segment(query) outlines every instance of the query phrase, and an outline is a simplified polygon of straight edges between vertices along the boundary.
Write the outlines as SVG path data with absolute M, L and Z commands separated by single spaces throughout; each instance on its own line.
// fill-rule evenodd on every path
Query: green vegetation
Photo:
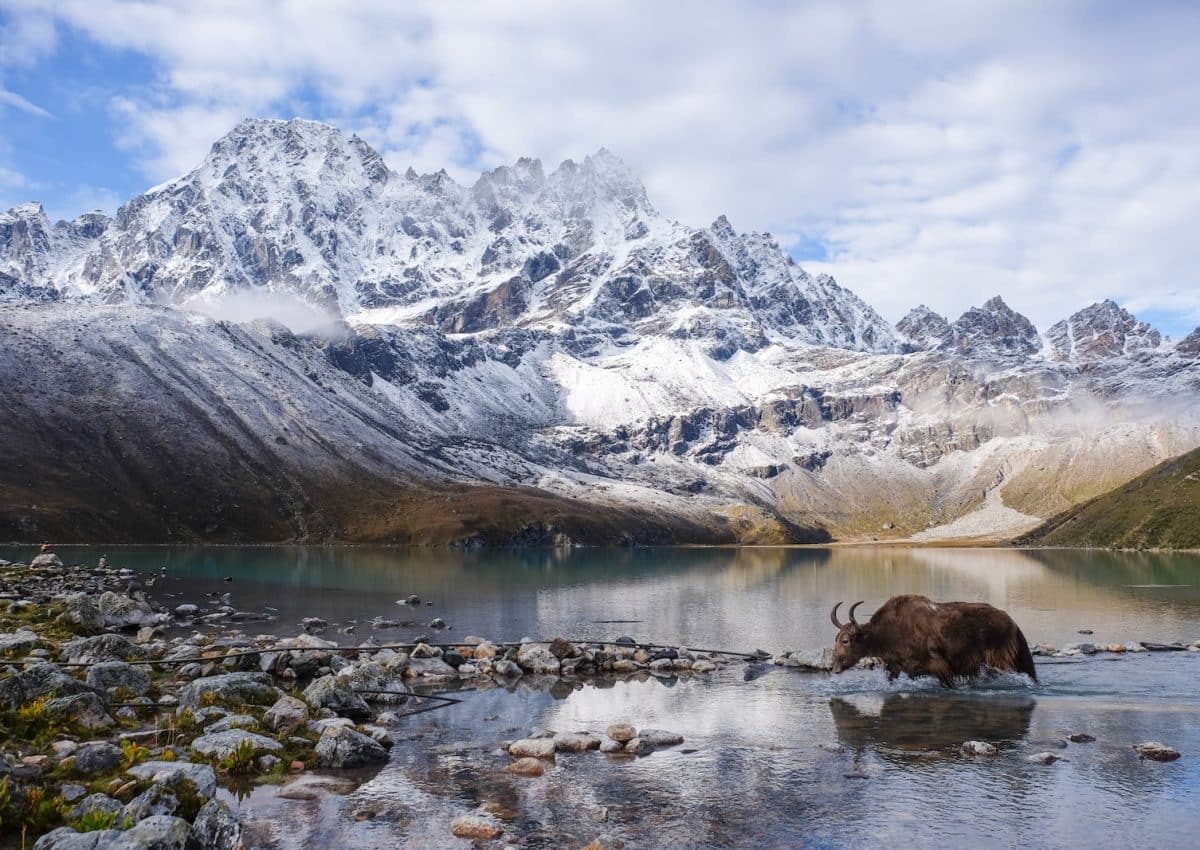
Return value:
M 127 815 L 122 818 L 118 811 L 104 811 L 93 809 L 85 813 L 72 824 L 73 828 L 82 833 L 113 829 L 128 829 L 132 824 L 132 819 Z
M 243 740 L 234 747 L 230 754 L 220 759 L 217 764 L 218 770 L 233 775 L 249 775 L 256 772 L 256 748 L 251 740 Z
M 1042 525 L 1014 541 L 1017 545 L 1028 545 L 1150 549 L 1200 549 L 1200 447 L 1163 463 L 1114 490 L 1054 516 Z

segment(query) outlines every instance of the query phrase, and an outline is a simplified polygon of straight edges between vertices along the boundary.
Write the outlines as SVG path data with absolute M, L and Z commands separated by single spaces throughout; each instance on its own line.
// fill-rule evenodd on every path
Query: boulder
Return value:
M 19 656 L 24 655 L 34 649 L 38 648 L 41 642 L 37 634 L 26 629 L 19 629 L 15 632 L 0 634 L 0 654 L 12 656 Z
M 114 634 L 104 634 L 91 637 L 78 638 L 67 643 L 60 654 L 60 660 L 74 664 L 92 664 L 110 661 L 124 661 L 143 660 L 149 657 L 148 650 L 122 636 Z
M 182 761 L 171 762 L 163 761 L 147 761 L 129 768 L 126 772 L 136 778 L 157 783 L 174 781 L 178 778 L 183 778 L 190 782 L 199 796 L 206 799 L 212 799 L 216 792 L 216 775 L 211 765 Z
M 510 744 L 508 748 L 509 755 L 519 758 L 527 757 L 542 758 L 552 757 L 556 750 L 555 740 L 551 738 L 528 738 L 518 740 Z
M 35 568 L 60 568 L 64 566 L 63 562 L 57 554 L 51 553 L 43 553 L 34 557 L 30 562 L 30 567 Z
M 190 834 L 190 826 L 184 819 L 167 815 L 155 815 L 142 820 L 123 833 L 111 844 L 97 844 L 97 850 L 183 850 L 187 847 Z
M 599 748 L 601 741 L 600 737 L 591 733 L 581 732 L 577 733 L 565 733 L 557 735 L 553 739 L 556 751 L 578 753 Z
M 235 672 L 197 679 L 181 689 L 178 695 L 180 708 L 195 709 L 202 706 L 207 695 L 211 694 L 213 699 L 232 705 L 270 705 L 276 702 L 282 692 L 272 684 L 270 679 L 266 674 L 249 672 Z
M 385 660 L 375 660 L 360 663 L 339 671 L 338 678 L 344 682 L 364 700 L 374 703 L 391 703 L 404 701 L 407 697 L 407 690 L 403 683 L 403 676 L 409 662 L 406 654 L 400 653 L 392 655 Z
M 333 675 L 327 675 L 313 681 L 303 692 L 304 701 L 314 710 L 328 709 L 341 716 L 355 718 L 366 718 L 372 716 L 372 711 L 363 698 L 354 692 L 343 682 Z
M 340 769 L 360 767 L 385 763 L 389 758 L 383 746 L 370 737 L 347 727 L 330 727 L 325 729 L 317 743 L 314 752 L 317 763 L 320 767 Z
M 558 673 L 561 666 L 560 659 L 551 653 L 549 645 L 529 643 L 521 645 L 516 658 L 517 663 L 524 671 L 541 674 Z
M 213 733 L 237 729 L 241 729 L 249 731 L 256 731 L 260 725 L 258 719 L 250 715 L 242 714 L 232 714 L 217 720 L 205 729 L 206 733 Z
M 71 820 L 77 820 L 90 812 L 111 813 L 119 813 L 123 807 L 119 801 L 102 793 L 94 793 L 85 797 L 77 803 L 69 810 L 68 815 Z
M 677 733 L 656 729 L 642 729 L 637 736 L 655 748 L 661 748 L 668 747 L 680 744 L 684 742 L 684 737 Z
M 58 617 L 57 621 L 72 631 L 79 634 L 96 634 L 102 631 L 104 627 L 104 619 L 103 615 L 95 603 L 91 595 L 84 593 L 73 593 L 64 598 L 65 609 Z
M 99 662 L 87 669 L 86 683 L 99 690 L 122 689 L 138 696 L 146 694 L 150 686 L 150 675 L 145 669 L 120 661 Z
M 444 678 L 449 679 L 458 677 L 457 671 L 439 657 L 420 658 L 415 656 L 410 659 L 404 672 L 405 678 Z
M 210 800 L 200 810 L 190 828 L 191 846 L 208 850 L 242 850 L 245 846 L 242 835 L 242 826 L 238 819 L 222 801 Z
M 636 737 L 625 743 L 624 748 L 625 752 L 635 755 L 645 755 L 651 753 L 654 749 L 653 745 L 640 737 Z
M 309 719 L 309 712 L 307 704 L 303 701 L 288 695 L 283 695 L 264 715 L 263 720 L 269 729 L 276 732 L 289 732 L 307 723 Z
M 81 833 L 69 827 L 60 827 L 42 836 L 33 846 L 34 850 L 107 850 L 112 846 L 112 842 L 120 837 L 121 833 L 116 830 L 103 830 Z
M 605 733 L 608 737 L 617 742 L 624 743 L 632 739 L 637 736 L 637 730 L 631 725 L 627 723 L 615 723 L 610 725 L 606 728 Z
M 509 679 L 513 679 L 520 678 L 524 672 L 517 663 L 506 659 L 502 659 L 494 664 L 493 670 L 496 675 L 502 678 Z
M 793 651 L 776 660 L 777 664 L 790 668 L 808 671 L 832 671 L 832 650 L 827 647 L 825 648 Z
M 45 705 L 46 712 L 54 719 L 67 722 L 89 730 L 105 729 L 114 725 L 115 721 L 108 714 L 104 700 L 97 693 L 87 692 L 48 700 Z
M 53 695 L 66 696 L 84 693 L 96 694 L 93 688 L 69 675 L 52 663 L 39 663 L 0 681 L 0 708 L 13 711 L 41 697 Z
M 192 741 L 191 748 L 196 752 L 209 758 L 218 759 L 227 758 L 246 741 L 253 747 L 255 755 L 282 750 L 282 746 L 272 738 L 238 729 L 232 729 L 201 736 Z
M 104 626 L 121 629 L 136 629 L 146 625 L 156 625 L 164 621 L 164 617 L 157 614 L 143 601 L 111 591 L 105 591 L 99 598 L 97 605 L 104 619 Z
M 122 752 L 119 747 L 111 743 L 102 741 L 88 743 L 81 746 L 74 755 L 76 772 L 86 775 L 115 771 L 122 763 Z

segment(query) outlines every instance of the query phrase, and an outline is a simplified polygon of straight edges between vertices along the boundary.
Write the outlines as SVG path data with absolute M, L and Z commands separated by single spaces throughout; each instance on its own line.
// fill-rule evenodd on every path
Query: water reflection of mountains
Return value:
M 840 744 L 857 751 L 878 750 L 883 757 L 905 753 L 919 754 L 955 750 L 966 740 L 981 740 L 1001 745 L 1022 740 L 1027 736 L 1036 702 L 1027 695 L 992 694 L 985 696 L 933 693 L 889 693 L 882 697 L 881 704 L 866 707 L 842 698 L 831 698 L 830 707 Z

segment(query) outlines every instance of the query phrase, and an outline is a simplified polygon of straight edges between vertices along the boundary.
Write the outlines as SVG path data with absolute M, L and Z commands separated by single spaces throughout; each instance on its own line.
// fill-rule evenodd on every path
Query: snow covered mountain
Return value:
M 416 541 L 770 541 L 1011 533 L 1127 480 L 1165 458 L 1200 444 L 1200 331 L 1174 345 L 1110 301 L 1092 306 L 1053 326 L 1044 336 L 997 296 L 952 323 L 922 306 L 893 328 L 854 294 L 797 266 L 767 234 L 738 234 L 723 216 L 707 228 L 689 228 L 658 215 L 637 178 L 606 150 L 546 173 L 535 159 L 490 171 L 468 189 L 444 174 L 394 173 L 365 142 L 314 122 L 249 120 L 218 141 L 197 169 L 127 202 L 111 219 L 96 213 L 53 225 L 35 203 L 0 214 L 0 508 L 0 537 L 88 539 L 356 539 Z M 246 294 L 315 305 L 330 316 L 324 327 L 304 333 L 274 321 L 222 321 L 220 306 Z

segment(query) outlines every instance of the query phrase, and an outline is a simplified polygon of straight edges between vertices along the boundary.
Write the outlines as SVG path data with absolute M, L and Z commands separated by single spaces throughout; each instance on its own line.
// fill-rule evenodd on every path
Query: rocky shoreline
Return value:
M 0 708 L 0 836 L 40 850 L 156 850 L 199 848 L 230 850 L 247 846 L 238 816 L 216 796 L 218 789 L 284 782 L 312 770 L 349 770 L 386 764 L 394 730 L 404 716 L 455 701 L 435 694 L 436 689 L 532 686 L 549 690 L 582 688 L 587 681 L 701 676 L 719 669 L 721 654 L 674 647 L 640 645 L 626 636 L 609 643 L 576 643 L 563 639 L 499 643 L 471 635 L 453 643 L 379 644 L 373 637 L 351 648 L 317 636 L 329 626 L 320 617 L 305 618 L 296 637 L 246 636 L 240 624 L 271 618 L 271 612 L 237 611 L 222 594 L 205 606 L 185 601 L 170 611 L 151 601 L 132 570 L 66 565 L 50 552 L 26 564 L 0 563 Z M 532 776 L 539 758 L 591 750 L 634 758 L 682 742 L 682 735 L 616 723 L 603 735 L 535 730 L 527 738 L 499 744 L 513 757 L 512 774 Z M 453 835 L 501 835 L 495 820 L 482 813 L 452 825 Z M 421 601 L 412 596 L 402 602 L 416 610 Z M 440 632 L 446 625 L 435 617 L 430 629 Z

